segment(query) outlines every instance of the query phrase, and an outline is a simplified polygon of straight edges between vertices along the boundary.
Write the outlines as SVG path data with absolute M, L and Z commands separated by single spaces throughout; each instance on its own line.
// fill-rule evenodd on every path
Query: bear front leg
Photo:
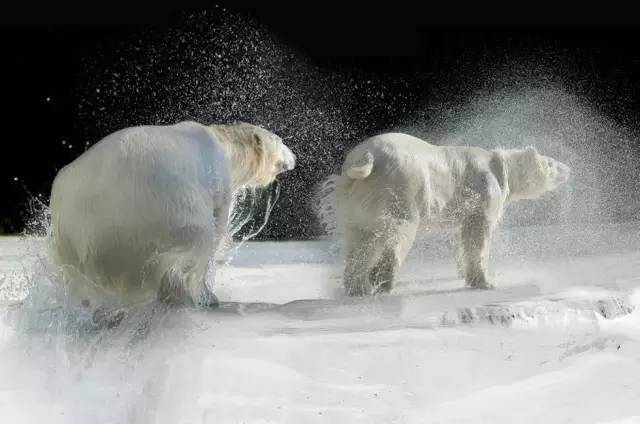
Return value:
M 176 249 L 172 252 L 159 255 L 154 261 L 154 267 L 158 269 L 155 274 L 161 273 L 157 297 L 160 302 L 176 305 L 185 305 L 201 307 L 214 307 L 218 305 L 217 297 L 210 290 L 207 280 L 212 280 L 214 270 L 210 254 L 211 250 L 199 247 L 190 250 Z
M 375 266 L 370 270 L 369 275 L 370 284 L 371 284 L 376 293 L 389 293 L 393 287 L 395 273 L 398 267 L 396 256 L 393 249 L 386 249 L 382 254 Z
M 453 252 L 454 260 L 458 274 L 458 276 L 464 278 L 466 273 L 465 268 L 465 258 L 464 247 L 462 239 L 462 232 L 460 227 L 453 231 L 452 242 L 452 248 Z
M 117 327 L 121 323 L 124 318 L 126 314 L 126 309 L 109 309 L 105 307 L 99 307 L 93 312 L 92 316 L 92 320 L 95 325 L 99 328 L 106 328 L 111 329 Z
M 199 281 L 190 281 L 191 279 L 184 275 L 178 275 L 174 272 L 168 272 L 162 279 L 158 293 L 158 300 L 164 303 L 174 305 L 192 305 L 197 307 L 214 308 L 218 306 L 218 299 L 208 286 L 205 278 Z
M 175 275 L 175 272 L 169 271 L 162 277 L 157 296 L 158 301 L 172 305 L 182 305 L 186 304 L 189 298 L 186 291 L 185 284 L 182 279 Z
M 227 241 L 232 244 L 231 236 L 228 232 L 228 223 L 230 204 L 226 190 L 217 201 L 217 206 L 214 207 L 213 218 L 213 239 L 210 244 L 205 242 L 211 250 L 209 255 L 200 256 L 197 265 L 199 269 L 204 269 L 204 273 L 195 273 L 192 275 L 198 275 L 203 277 L 198 280 L 193 281 L 186 286 L 189 287 L 189 296 L 194 306 L 204 308 L 216 308 L 220 305 L 217 296 L 213 293 L 212 285 L 215 279 L 215 266 L 216 256 L 221 244 Z
M 220 245 L 227 243 L 232 244 L 232 234 L 229 234 L 228 222 L 229 218 L 230 205 L 226 203 L 214 208 L 214 225 L 215 239 L 213 247 L 214 254 L 219 249 Z
M 207 286 L 205 282 L 203 282 L 199 294 L 192 299 L 195 306 L 203 308 L 217 308 L 219 305 L 219 301 L 217 297 Z
M 213 282 L 215 277 L 215 272 L 214 259 L 210 259 L 207 264 L 204 278 L 200 281 L 196 287 L 195 293 L 192 293 L 192 300 L 195 306 L 206 308 L 217 308 L 219 305 L 219 301 L 217 297 L 213 292 L 208 282 Z
M 459 240 L 462 247 L 462 258 L 463 270 L 466 283 L 470 288 L 488 289 L 494 287 L 488 282 L 487 267 L 487 262 L 489 251 L 492 232 L 492 225 L 483 214 L 469 216 L 464 218 L 459 229 Z

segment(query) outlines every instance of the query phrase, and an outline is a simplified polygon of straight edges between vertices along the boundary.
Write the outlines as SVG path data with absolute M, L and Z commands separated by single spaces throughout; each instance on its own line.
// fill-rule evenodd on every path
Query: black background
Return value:
M 288 125 L 271 129 L 284 137 L 300 159 L 299 168 L 283 180 L 284 194 L 262 238 L 307 238 L 319 232 L 304 201 L 315 182 L 335 169 L 346 150 L 363 137 L 396 126 L 407 116 L 436 104 L 461 103 L 476 89 L 487 86 L 486 70 L 516 64 L 531 78 L 561 75 L 566 86 L 598 107 L 602 113 L 631 128 L 637 128 L 636 119 L 640 110 L 640 33 L 635 29 L 606 28 L 602 26 L 625 22 L 623 13 L 614 18 L 598 13 L 581 20 L 573 14 L 556 14 L 545 22 L 557 28 L 535 28 L 543 22 L 534 18 L 545 14 L 543 5 L 532 11 L 520 11 L 504 18 L 490 10 L 438 11 L 429 7 L 371 6 L 364 8 L 300 3 L 296 6 L 252 5 L 237 3 L 222 5 L 231 11 L 224 16 L 237 16 L 260 27 L 284 45 L 330 81 L 369 80 L 367 88 L 348 90 L 348 99 L 337 98 L 339 114 L 349 114 L 349 131 L 341 138 L 319 126 L 313 137 Z M 173 104 L 175 89 L 157 89 L 166 82 L 140 81 L 119 87 L 118 95 L 108 99 L 91 94 L 105 82 L 99 66 L 116 62 L 139 63 L 151 54 L 163 55 L 161 49 L 145 52 L 145 47 L 167 37 L 173 29 L 189 26 L 189 13 L 210 10 L 206 23 L 215 26 L 220 9 L 207 2 L 175 6 L 145 5 L 106 5 L 63 6 L 53 3 L 49 5 L 16 4 L 1 14 L 0 51 L 2 62 L 0 70 L 3 134 L 0 173 L 0 233 L 21 232 L 29 215 L 26 205 L 28 197 L 40 195 L 45 202 L 56 171 L 106 134 L 124 126 L 153 123 L 170 123 L 182 119 L 214 120 L 229 116 L 251 120 L 246 114 L 204 112 L 216 95 L 179 100 L 176 113 L 154 113 L 157 104 Z M 312 147 L 323 136 L 328 144 L 319 157 Z M 133 70 L 128 78 L 145 78 Z M 507 26 L 526 25 L 530 28 L 495 28 Z M 385 93 L 384 102 L 375 93 Z M 150 97 L 154 89 L 160 99 Z M 594 24 L 602 28 L 582 28 Z M 328 97 L 341 97 L 332 92 Z

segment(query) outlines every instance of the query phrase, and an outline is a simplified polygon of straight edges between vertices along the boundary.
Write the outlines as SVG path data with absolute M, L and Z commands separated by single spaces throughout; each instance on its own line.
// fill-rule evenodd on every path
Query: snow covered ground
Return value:
M 640 223 L 577 228 L 535 227 L 502 231 L 495 242 L 492 265 L 495 291 L 470 291 L 456 275 L 448 250 L 448 242 L 439 234 L 420 242 L 402 271 L 397 288 L 391 294 L 369 299 L 345 299 L 340 293 L 340 270 L 335 246 L 329 242 L 254 242 L 241 245 L 230 264 L 219 269 L 217 284 L 222 306 L 217 312 L 146 305 L 130 311 L 126 321 L 117 328 L 96 330 L 62 307 L 49 283 L 56 278 L 40 271 L 38 256 L 42 242 L 0 237 L 0 332 L 0 423 L 307 423 L 631 423 L 640 422 L 640 284 Z M 21 304 L 15 301 L 24 297 L 30 284 L 35 284 L 30 297 Z

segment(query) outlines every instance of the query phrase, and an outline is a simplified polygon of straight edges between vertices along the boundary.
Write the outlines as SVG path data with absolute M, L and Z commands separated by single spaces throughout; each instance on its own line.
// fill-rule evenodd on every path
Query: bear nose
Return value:
M 560 167 L 561 173 L 565 178 L 565 180 L 569 178 L 571 174 L 571 168 L 568 166 L 564 164 L 560 164 Z
M 296 155 L 293 153 L 289 151 L 288 153 L 289 153 L 287 158 L 285 161 L 285 168 L 287 171 L 295 168 L 296 159 Z
M 288 156 L 283 159 L 283 160 L 279 161 L 278 165 L 280 170 L 280 172 L 284 172 L 292 170 L 295 168 L 295 156 L 291 155 L 293 156 Z

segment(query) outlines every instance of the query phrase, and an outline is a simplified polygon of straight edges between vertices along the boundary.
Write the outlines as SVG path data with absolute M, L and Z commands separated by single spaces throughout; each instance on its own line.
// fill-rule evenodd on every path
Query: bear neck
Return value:
M 254 134 L 240 125 L 212 125 L 210 127 L 223 148 L 231 174 L 231 188 L 233 192 L 245 186 L 254 185 L 256 170 L 261 167 L 255 150 L 251 145 L 251 138 Z
M 529 176 L 523 163 L 523 152 L 518 149 L 506 149 L 497 151 L 503 159 L 507 183 L 506 192 L 506 201 L 509 202 L 530 198 Z

